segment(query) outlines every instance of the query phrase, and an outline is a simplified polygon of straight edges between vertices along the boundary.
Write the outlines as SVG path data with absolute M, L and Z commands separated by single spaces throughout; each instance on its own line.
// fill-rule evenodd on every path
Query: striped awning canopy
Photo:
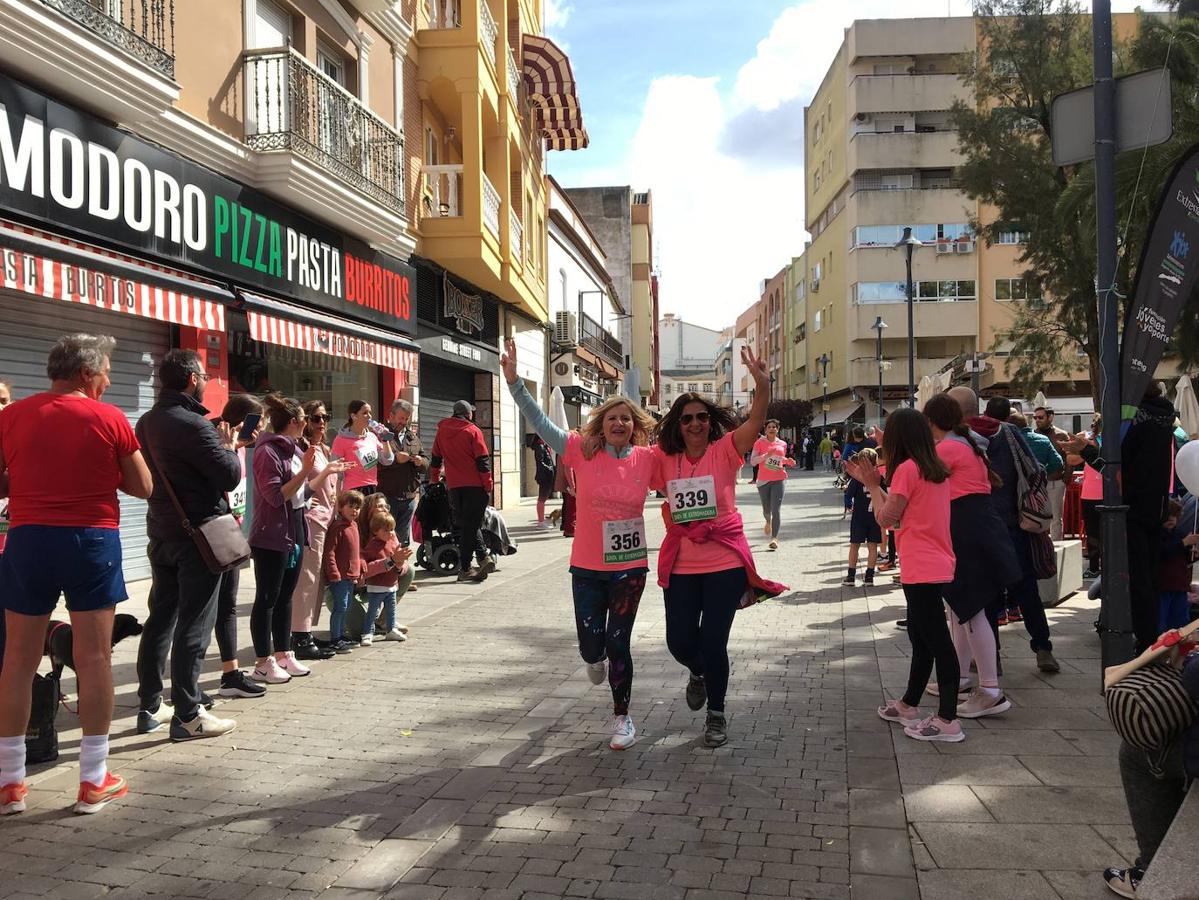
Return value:
M 537 122 L 549 150 L 576 150 L 586 148 L 589 143 L 578 98 L 576 85 L 568 56 L 552 41 L 543 35 L 523 34 L 522 39 L 523 73 L 530 101 L 536 109 Z

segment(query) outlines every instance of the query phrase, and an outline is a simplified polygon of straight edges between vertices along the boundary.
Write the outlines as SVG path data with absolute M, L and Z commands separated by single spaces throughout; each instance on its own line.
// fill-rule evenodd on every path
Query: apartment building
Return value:
M 778 397 L 784 399 L 810 399 L 809 362 L 807 355 L 807 300 L 808 278 L 806 253 L 793 258 L 785 270 L 783 298 L 783 323 L 781 335 L 783 347 L 781 387 L 778 391 Z
M 717 403 L 721 394 L 718 360 L 721 350 L 723 333 L 715 330 L 684 321 L 671 313 L 665 313 L 657 325 L 657 340 L 659 351 L 661 407 L 668 408 L 679 395 L 690 392 L 701 394 Z

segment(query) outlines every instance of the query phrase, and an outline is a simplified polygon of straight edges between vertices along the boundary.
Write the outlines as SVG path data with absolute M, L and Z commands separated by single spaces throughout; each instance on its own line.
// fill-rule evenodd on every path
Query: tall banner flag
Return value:
M 1199 144 L 1189 149 L 1172 173 L 1155 212 L 1138 269 L 1131 302 L 1127 309 L 1121 349 L 1122 419 L 1132 418 L 1178 323 L 1181 313 L 1199 278 Z

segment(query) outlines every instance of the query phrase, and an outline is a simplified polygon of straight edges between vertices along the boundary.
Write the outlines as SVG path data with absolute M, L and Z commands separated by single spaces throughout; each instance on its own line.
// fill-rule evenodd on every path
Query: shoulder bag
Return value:
M 1053 514 L 1048 492 L 1048 478 L 1044 467 L 1024 449 L 1009 427 L 1000 426 L 1011 452 L 1017 476 L 1017 497 L 1020 528 L 1034 534 L 1043 534 L 1050 531 Z
M 151 445 L 147 441 L 147 447 L 154 462 L 156 472 L 181 519 L 182 526 L 194 542 L 205 564 L 212 573 L 219 574 L 240 567 L 251 557 L 250 548 L 237 519 L 231 512 L 211 517 L 197 524 L 193 525 L 182 506 Z

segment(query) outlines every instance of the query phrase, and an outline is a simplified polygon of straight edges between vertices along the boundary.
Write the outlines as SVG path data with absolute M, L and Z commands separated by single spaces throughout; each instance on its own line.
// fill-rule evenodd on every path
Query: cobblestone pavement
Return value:
M 838 497 L 826 476 L 802 475 L 790 483 L 781 551 L 758 554 L 765 573 L 791 584 L 791 594 L 738 615 L 731 642 L 730 743 L 713 752 L 699 744 L 702 716 L 684 705 L 685 674 L 665 650 L 661 591 L 648 587 L 636 625 L 633 706 L 640 742 L 621 754 L 606 749 L 609 691 L 589 684 L 576 652 L 564 539 L 532 530 L 530 508 L 508 516 L 521 547 L 484 586 L 462 586 L 426 578 L 401 604 L 401 618 L 413 627 L 407 644 L 382 643 L 316 666 L 311 676 L 271 690 L 266 699 L 221 702 L 216 712 L 237 719 L 237 732 L 224 738 L 173 746 L 164 736 L 135 734 L 134 641 L 115 649 L 118 703 L 111 765 L 130 780 L 131 795 L 93 818 L 71 816 L 79 735 L 73 715 L 61 715 L 63 757 L 55 767 L 33 770 L 30 812 L 0 823 L 0 896 L 288 898 L 675 898 L 687 900 L 780 896 L 811 898 L 1090 898 L 1104 895 L 1097 871 L 1133 852 L 1114 762 L 1116 749 L 1099 707 L 1093 604 L 1073 601 L 1051 613 L 1064 672 L 1053 678 L 1037 674 L 1022 639 L 1005 628 L 1010 714 L 969 724 L 966 743 L 931 746 L 894 736 L 872 711 L 884 693 L 899 689 L 906 672 L 907 639 L 893 627 L 903 600 L 891 584 L 869 591 L 840 589 L 844 549 Z M 751 541 L 763 551 L 755 489 L 739 487 Z M 647 508 L 652 545 L 661 532 L 653 506 Z M 126 610 L 145 614 L 143 585 Z M 215 694 L 215 665 L 202 683 Z

